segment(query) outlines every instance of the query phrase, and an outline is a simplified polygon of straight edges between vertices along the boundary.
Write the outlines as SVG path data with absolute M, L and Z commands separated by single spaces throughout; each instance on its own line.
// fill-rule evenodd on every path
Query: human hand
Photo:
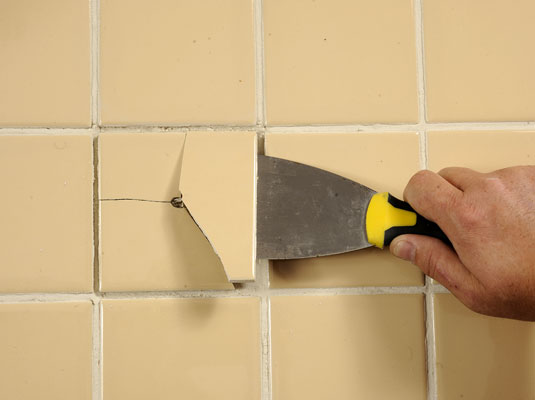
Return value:
M 535 320 L 535 166 L 508 168 L 489 173 L 481 173 L 465 168 L 446 168 L 437 174 L 430 171 L 421 171 L 412 177 L 405 190 L 404 197 L 418 213 L 437 223 L 451 241 L 453 249 L 437 239 L 418 235 L 402 235 L 393 240 L 389 249 L 394 255 L 412 262 L 421 268 L 423 272 L 448 288 L 461 302 L 474 311 L 488 315 L 527 320 Z

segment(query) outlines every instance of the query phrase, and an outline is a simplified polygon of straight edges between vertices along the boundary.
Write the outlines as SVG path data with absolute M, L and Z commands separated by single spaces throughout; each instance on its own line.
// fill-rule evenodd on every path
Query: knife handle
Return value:
M 445 243 L 451 246 L 451 243 L 442 230 L 433 222 L 428 220 L 420 215 L 407 203 L 396 198 L 387 192 L 375 194 L 370 201 L 368 207 L 366 214 L 366 230 L 368 242 L 373 245 L 380 248 L 390 244 L 395 237 L 405 234 L 415 234 L 424 235 L 440 239 Z

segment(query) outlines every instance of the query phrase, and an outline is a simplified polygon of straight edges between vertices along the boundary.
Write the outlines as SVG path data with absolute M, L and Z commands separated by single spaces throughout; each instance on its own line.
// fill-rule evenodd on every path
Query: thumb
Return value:
M 472 294 L 476 282 L 474 277 L 471 273 L 463 264 L 453 249 L 439 240 L 431 237 L 420 235 L 401 235 L 393 240 L 390 246 L 390 250 L 392 254 L 400 258 L 411 262 L 420 268 L 424 273 L 437 281 L 450 290 L 453 294 L 462 299 Z

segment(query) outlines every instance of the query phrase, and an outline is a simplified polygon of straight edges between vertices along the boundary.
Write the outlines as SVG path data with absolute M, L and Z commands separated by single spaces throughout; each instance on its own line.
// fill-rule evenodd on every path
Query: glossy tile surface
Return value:
M 102 133 L 99 137 L 100 197 L 105 199 L 122 198 L 131 198 L 149 200 L 168 200 L 179 195 L 179 182 L 185 133 L 168 133 Z
M 186 139 L 180 183 L 180 188 L 185 206 L 208 239 L 224 265 L 227 277 L 231 281 L 246 281 L 255 279 L 256 239 L 256 178 L 257 140 L 255 132 L 189 132 Z
M 221 289 L 233 289 L 233 285 L 227 281 L 223 266 L 207 240 L 191 218 L 185 209 L 177 209 L 169 204 L 134 201 L 104 201 L 100 203 L 101 211 L 101 255 L 100 262 L 102 291 L 138 291 Z
M 0 126 L 90 126 L 90 23 L 89 14 L 90 8 L 87 0 L 1 0 L 0 5 L 0 92 Z
M 91 302 L 41 303 L 0 304 L 0 397 L 4 399 L 42 399 L 46 400 L 69 399 L 91 400 L 92 334 L 91 328 L 92 312 Z
M 321 168 L 354 180 L 379 191 L 389 191 L 399 198 L 407 181 L 419 168 L 419 147 L 417 133 L 366 133 L 344 134 L 329 133 L 323 134 L 271 134 L 267 133 L 265 147 L 266 155 L 287 159 Z M 367 249 L 341 255 L 309 259 L 273 262 L 270 279 L 272 287 L 400 286 L 405 285 L 420 285 L 424 282 L 420 270 L 408 263 L 395 258 L 386 250 Z
M 513 4 L 506 0 L 495 0 L 490 3 L 484 0 L 469 1 L 459 0 L 442 1 L 438 0 L 424 0 L 423 5 L 426 83 L 427 95 L 427 116 L 429 121 L 520 121 L 533 120 L 535 116 L 535 56 L 531 50 L 535 33 L 533 18 L 535 14 L 535 3 L 529 0 L 518 0 Z
M 92 196 L 93 174 L 92 160 L 93 156 L 91 135 L 29 135 L 21 136 L 1 135 L 0 140 L 0 185 L 3 189 L 0 199 L 0 260 L 0 292 L 88 292 L 92 290 L 93 232 L 93 200 Z
M 446 132 L 428 132 L 428 165 L 430 169 L 436 171 L 449 166 L 460 166 L 474 169 L 481 172 L 489 172 L 499 169 L 517 165 L 527 165 L 535 163 L 535 131 L 450 131 Z
M 254 123 L 254 46 L 252 2 L 247 0 L 224 1 L 212 0 L 197 2 L 162 0 L 148 2 L 141 0 L 102 0 L 100 4 L 101 27 L 100 47 L 101 119 L 105 125 L 218 124 L 244 125 Z
M 463 398 L 472 400 L 530 399 L 535 397 L 535 386 L 532 381 L 535 374 L 535 323 L 508 320 L 483 316 L 470 311 L 450 294 L 437 294 L 435 300 L 435 312 L 437 359 L 438 400 Z
M 353 0 L 267 0 L 263 2 L 264 8 L 264 24 L 265 74 L 268 123 L 273 125 L 330 124 L 413 122 L 418 121 L 416 59 L 413 6 L 411 0 L 381 0 L 377 1 Z
M 103 377 L 104 399 L 111 400 L 127 398 L 132 400 L 154 398 L 162 400 L 182 398 L 187 399 L 260 400 L 260 339 L 259 300 L 254 298 L 222 299 L 206 299 L 113 300 L 104 300 Z
M 426 398 L 426 371 L 425 367 L 423 297 L 419 295 L 363 295 L 359 296 L 337 296 L 275 297 L 271 299 L 272 370 L 273 376 L 273 399 L 355 399 L 359 398 L 374 399 L 409 399 L 414 400 Z

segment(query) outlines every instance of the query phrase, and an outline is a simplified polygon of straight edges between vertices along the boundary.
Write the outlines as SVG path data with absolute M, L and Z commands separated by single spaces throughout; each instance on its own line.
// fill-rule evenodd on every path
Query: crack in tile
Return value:
M 169 200 L 155 200 L 147 199 L 127 198 L 107 198 L 105 199 L 101 199 L 98 201 L 134 201 L 147 202 L 162 203 L 166 203 L 171 204 L 171 201 Z

